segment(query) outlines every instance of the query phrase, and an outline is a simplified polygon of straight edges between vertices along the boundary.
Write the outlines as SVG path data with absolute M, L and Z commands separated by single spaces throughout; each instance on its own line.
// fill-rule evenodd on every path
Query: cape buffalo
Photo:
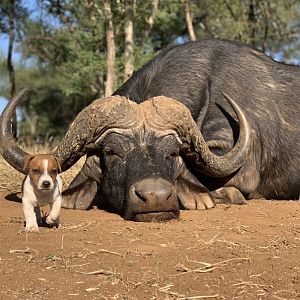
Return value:
M 193 209 L 205 209 L 213 207 L 215 201 L 242 202 L 246 199 L 261 197 L 272 199 L 294 199 L 299 197 L 300 183 L 297 177 L 300 172 L 300 154 L 298 150 L 300 139 L 300 68 L 276 62 L 262 53 L 245 45 L 234 42 L 213 39 L 188 43 L 163 50 L 157 56 L 138 71 L 110 97 L 94 101 L 77 116 L 61 143 L 53 153 L 59 158 L 63 170 L 69 169 L 81 156 L 87 154 L 86 162 L 64 194 L 64 208 L 86 209 L 93 203 L 108 207 L 122 215 L 125 219 L 139 221 L 166 220 L 178 217 L 180 208 Z M 12 138 L 9 125 L 10 118 L 22 94 L 8 105 L 1 118 L 1 129 L 0 138 L 2 154 L 7 161 L 18 170 L 23 172 L 24 160 L 29 154 L 20 149 Z

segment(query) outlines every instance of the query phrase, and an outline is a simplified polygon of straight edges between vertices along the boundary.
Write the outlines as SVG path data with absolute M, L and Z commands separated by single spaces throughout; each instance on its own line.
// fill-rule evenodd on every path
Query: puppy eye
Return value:
M 32 169 L 33 173 L 36 174 L 40 174 L 40 170 L 38 169 Z
M 55 175 L 57 173 L 57 169 L 52 169 L 51 172 L 52 175 Z

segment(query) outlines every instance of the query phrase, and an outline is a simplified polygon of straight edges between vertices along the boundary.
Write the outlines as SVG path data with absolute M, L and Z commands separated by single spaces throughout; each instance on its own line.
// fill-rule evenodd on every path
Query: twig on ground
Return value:
M 64 225 L 63 228 L 64 230 L 68 230 L 77 229 L 83 227 L 87 227 L 96 223 L 96 221 L 91 221 L 93 222 L 85 222 L 75 225 L 69 225 L 71 226 Z
M 85 266 L 91 264 L 89 263 L 83 263 L 85 264 L 71 265 L 66 266 L 69 268 L 73 268 Z
M 235 222 L 237 226 L 238 230 L 238 232 L 242 234 L 243 232 L 239 223 L 237 219 L 238 218 L 235 218 Z
M 207 242 L 204 243 L 207 244 L 209 245 L 214 243 L 217 237 L 219 237 L 221 234 L 221 232 L 218 233 Z
M 219 294 L 214 294 L 216 295 L 203 295 L 193 296 L 189 296 L 182 298 L 178 298 L 178 300 L 185 300 L 200 299 L 208 299 L 215 298 L 219 297 Z
M 170 291 L 170 288 L 174 286 L 173 284 L 169 284 L 165 286 L 158 289 L 158 291 L 163 293 L 166 294 L 173 296 L 175 296 L 179 298 L 180 297 L 185 297 L 185 295 L 179 294 L 175 292 Z
M 242 246 L 242 247 L 246 248 L 248 247 L 244 244 L 238 242 L 228 241 L 223 238 L 221 239 L 217 239 L 216 242 L 224 243 L 230 247 L 237 247 Z
M 98 270 L 90 272 L 82 272 L 78 271 L 76 272 L 84 275 L 101 275 L 112 276 L 112 275 L 116 276 L 117 274 L 117 273 L 110 271 L 108 271 L 101 269 L 99 270 Z
M 178 300 L 199 299 L 204 299 L 215 298 L 219 297 L 219 294 L 211 295 L 204 295 L 190 296 L 186 296 L 182 294 L 180 294 L 176 292 L 171 291 L 170 288 L 174 286 L 173 284 L 169 284 L 165 286 L 158 289 L 158 291 L 163 293 L 166 294 L 177 297 Z
M 280 296 L 273 295 L 274 298 L 281 300 L 288 300 L 288 298 L 278 297 Z
M 89 292 L 93 291 L 98 290 L 101 288 L 99 287 L 93 287 L 85 289 L 85 291 Z
M 95 251 L 92 251 L 88 253 L 83 256 L 84 259 L 88 256 L 99 253 L 106 253 L 122 257 L 126 256 L 125 255 L 120 253 L 115 252 L 104 249 L 99 249 Z
M 62 235 L 61 242 L 61 249 L 63 252 L 64 248 L 64 235 Z
M 250 286 L 263 287 L 271 287 L 272 289 L 272 286 L 265 284 L 261 284 L 255 283 L 251 281 L 249 282 L 241 282 L 233 284 L 231 285 L 234 286 L 245 285 L 246 287 L 246 285 Z
M 9 250 L 9 253 L 18 253 L 29 254 L 33 252 L 37 252 L 36 250 L 32 249 L 31 249 L 27 247 L 26 249 L 15 249 Z
M 191 269 L 188 268 L 183 265 L 179 265 L 179 268 L 176 270 L 183 273 L 172 275 L 175 276 L 176 276 L 189 273 L 205 273 L 210 272 L 219 267 L 227 266 L 228 262 L 237 261 L 250 261 L 250 258 L 232 258 L 223 261 L 212 264 L 203 262 L 196 262 L 204 265 L 204 266 L 199 268 Z

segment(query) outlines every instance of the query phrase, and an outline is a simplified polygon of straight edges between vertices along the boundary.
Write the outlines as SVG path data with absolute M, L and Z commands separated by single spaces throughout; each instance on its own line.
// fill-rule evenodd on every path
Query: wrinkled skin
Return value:
M 189 209 L 206 209 L 214 206 L 213 200 L 207 189 L 187 167 L 185 162 L 192 163 L 195 171 L 199 170 L 203 174 L 221 177 L 230 175 L 242 165 L 250 148 L 251 140 L 249 126 L 243 113 L 234 102 L 224 95 L 236 113 L 241 125 L 239 137 L 233 149 L 221 156 L 213 154 L 204 140 L 196 124 L 192 119 L 189 111 L 177 101 L 164 97 L 157 97 L 139 104 L 116 97 L 98 100 L 78 116 L 72 125 L 61 144 L 55 151 L 55 155 L 60 158 L 63 166 L 73 163 L 82 149 L 87 149 L 87 142 L 94 151 L 89 151 L 87 160 L 82 169 L 64 194 L 64 201 L 63 206 L 67 208 L 86 209 L 93 203 L 107 207 L 119 213 L 126 219 L 138 221 L 159 221 L 168 220 L 179 216 L 179 207 Z M 101 119 L 105 119 L 105 132 L 101 127 Z M 101 110 L 105 104 L 108 110 Z
M 138 130 L 134 133 L 125 135 L 113 134 L 108 135 L 103 141 L 102 148 L 102 157 L 101 161 L 106 172 L 103 177 L 102 190 L 103 199 L 108 199 L 110 205 L 117 210 L 123 209 L 119 212 L 127 219 L 132 219 L 138 211 L 148 212 L 154 212 L 157 208 L 160 212 L 164 210 L 172 212 L 176 215 L 178 214 L 178 208 L 177 199 L 174 190 L 174 194 L 162 196 L 165 202 L 172 202 L 165 206 L 165 208 L 161 205 L 158 209 L 153 202 L 151 206 L 146 203 L 152 199 L 140 199 L 146 196 L 146 192 L 139 195 L 141 197 L 131 197 L 131 201 L 130 206 L 128 200 L 130 190 L 136 186 L 138 182 L 146 178 L 159 179 L 163 179 L 169 182 L 175 182 L 179 175 L 181 165 L 178 162 L 178 154 L 179 145 L 175 138 L 171 136 L 162 137 L 158 139 L 155 138 L 155 134 L 141 135 Z M 167 149 L 163 146 L 167 143 L 170 147 Z M 132 191 L 133 195 L 138 191 Z M 144 205 L 143 209 L 139 206 Z
M 179 207 L 190 209 L 201 209 L 212 208 L 214 204 L 212 198 L 207 193 L 207 189 L 195 179 L 191 181 L 194 177 L 187 169 L 180 155 L 181 144 L 177 137 L 171 134 L 161 135 L 152 130 L 139 129 L 129 130 L 121 134 L 110 133 L 102 140 L 98 155 L 88 158 L 86 165 L 90 165 L 90 169 L 97 169 L 97 173 L 102 175 L 96 190 L 87 190 L 84 197 L 90 199 L 90 203 L 85 203 L 85 207 L 77 207 L 78 208 L 87 208 L 95 198 L 97 190 L 101 191 L 97 199 L 97 203 L 105 206 L 122 215 L 125 219 L 137 221 L 165 221 L 179 216 Z M 68 201 L 66 196 L 64 206 L 71 208 L 76 208 L 77 203 Z M 82 193 L 82 189 L 76 188 L 75 193 Z M 79 199 L 76 195 L 72 194 L 73 199 Z M 82 186 L 86 186 L 84 180 Z M 200 192 L 205 193 L 201 196 Z

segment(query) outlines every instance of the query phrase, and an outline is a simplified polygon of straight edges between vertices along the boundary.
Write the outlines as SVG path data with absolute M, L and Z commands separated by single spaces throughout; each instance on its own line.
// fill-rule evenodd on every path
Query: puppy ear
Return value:
M 63 172 L 62 171 L 59 159 L 56 157 L 54 157 L 54 158 L 56 162 L 58 167 L 59 173 Z
M 26 173 L 27 175 L 29 171 L 29 166 L 31 161 L 34 157 L 34 155 L 29 155 L 31 156 L 26 157 L 24 161 L 24 165 L 23 169 Z

